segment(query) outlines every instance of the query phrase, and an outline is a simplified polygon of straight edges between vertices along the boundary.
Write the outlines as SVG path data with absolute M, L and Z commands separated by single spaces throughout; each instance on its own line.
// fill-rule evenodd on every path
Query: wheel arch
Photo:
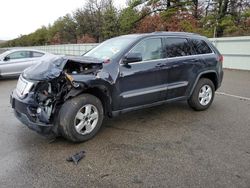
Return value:
M 214 72 L 207 72 L 209 73 L 205 73 L 201 75 L 199 79 L 204 78 L 210 79 L 213 83 L 215 87 L 215 90 L 217 90 L 218 86 L 218 77 L 216 73 Z
M 111 116 L 112 108 L 112 101 L 111 94 L 109 90 L 106 86 L 102 85 L 96 85 L 96 86 L 79 89 L 72 89 L 68 95 L 66 96 L 66 100 L 72 98 L 73 98 L 82 94 L 83 94 L 87 93 L 92 95 L 96 97 L 101 100 L 103 107 L 105 116 L 106 115 Z
M 89 88 L 85 90 L 80 94 L 84 93 L 88 93 L 95 96 L 101 100 L 103 107 L 105 116 L 106 115 L 111 116 L 112 109 L 111 105 L 112 107 L 112 101 L 111 94 L 109 90 L 109 89 L 104 86 L 97 86 Z
M 204 71 L 200 73 L 199 74 L 196 79 L 194 83 L 190 93 L 189 96 L 189 98 L 192 94 L 199 80 L 199 79 L 204 78 L 210 79 L 213 83 L 215 87 L 215 90 L 219 89 L 218 88 L 218 75 L 216 71 L 214 70 L 210 70 L 208 71 Z

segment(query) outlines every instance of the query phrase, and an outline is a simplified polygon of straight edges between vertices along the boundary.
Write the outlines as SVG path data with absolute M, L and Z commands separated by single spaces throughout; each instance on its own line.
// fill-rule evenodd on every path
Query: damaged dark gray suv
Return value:
M 11 95 L 11 103 L 17 118 L 31 129 L 45 135 L 52 134 L 61 135 L 74 142 L 85 141 L 93 137 L 101 127 L 104 116 L 112 117 L 121 113 L 174 101 L 181 100 L 187 100 L 189 105 L 196 110 L 205 110 L 210 106 L 213 100 L 215 91 L 220 87 L 223 76 L 222 64 L 223 58 L 215 47 L 206 38 L 199 35 L 188 33 L 166 32 L 154 32 L 156 33 L 127 35 L 114 38 L 106 41 L 82 56 L 78 57 L 55 57 L 48 59 L 25 70 L 20 77 L 16 88 Z

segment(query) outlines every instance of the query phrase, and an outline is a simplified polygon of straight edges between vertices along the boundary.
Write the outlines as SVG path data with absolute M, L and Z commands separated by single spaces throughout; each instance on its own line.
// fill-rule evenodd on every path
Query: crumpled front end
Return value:
M 72 75 L 84 75 L 88 76 L 95 75 L 102 67 L 102 63 L 101 63 L 89 58 L 75 58 L 59 57 L 49 59 L 27 69 L 24 72 L 19 78 L 16 89 L 11 93 L 11 104 L 17 118 L 31 129 L 41 134 L 49 134 L 52 132 L 58 134 L 56 123 L 58 112 L 62 104 L 74 93 L 82 91 L 82 87 L 85 87 L 84 84 L 74 82 Z
M 18 82 L 16 89 L 12 92 L 11 99 L 12 108 L 14 108 L 15 114 L 19 120 L 30 128 L 42 134 L 49 134 L 54 127 L 54 120 L 57 114 L 57 109 L 56 107 L 63 103 L 64 97 L 67 93 L 69 88 L 67 85 L 67 81 L 61 77 L 55 78 L 51 80 L 45 81 L 35 81 L 26 79 L 21 75 Z M 56 130 L 53 131 L 56 132 Z
M 14 90 L 11 95 L 11 104 L 13 109 L 14 107 L 14 113 L 15 115 L 20 121 L 31 129 L 41 134 L 46 135 L 51 134 L 52 132 L 53 126 L 54 125 L 41 122 L 36 116 L 36 113 L 34 113 L 35 109 L 39 108 L 38 107 L 33 99 L 33 98 L 32 94 L 28 95 L 25 100 L 20 100 L 17 94 L 16 90 Z

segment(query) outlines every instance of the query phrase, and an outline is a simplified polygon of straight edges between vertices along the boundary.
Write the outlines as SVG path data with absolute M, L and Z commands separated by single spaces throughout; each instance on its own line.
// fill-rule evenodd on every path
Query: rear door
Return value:
M 129 53 L 140 53 L 142 56 L 142 61 L 130 63 L 127 65 L 120 64 L 119 71 L 118 86 L 119 84 L 119 93 L 120 109 L 128 108 L 148 104 L 153 103 L 158 101 L 162 99 L 162 92 L 166 89 L 166 85 L 165 81 L 167 77 L 167 72 L 163 70 L 162 66 L 167 60 L 163 58 L 162 47 L 162 37 L 145 38 L 137 44 L 131 49 Z
M 202 65 L 201 57 L 196 55 L 188 39 L 184 37 L 183 38 L 179 37 L 165 37 L 164 40 L 164 48 L 166 53 L 167 61 L 167 65 L 169 68 L 167 82 L 168 88 L 166 96 L 166 100 L 182 97 L 187 95 L 187 90 L 192 83 L 191 83 L 195 78 L 196 74 L 194 74 L 195 69 Z

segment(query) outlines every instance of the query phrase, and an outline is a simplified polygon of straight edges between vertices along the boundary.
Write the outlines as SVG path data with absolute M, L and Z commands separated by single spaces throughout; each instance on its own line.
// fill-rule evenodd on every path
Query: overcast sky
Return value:
M 58 17 L 63 16 L 68 13 L 72 13 L 76 9 L 84 6 L 85 0 L 1 0 L 0 21 L 0 40 L 9 40 L 17 37 L 21 34 L 28 34 L 34 31 L 43 25 L 47 26 L 50 22 L 52 24 Z M 114 0 L 115 6 L 119 8 L 125 6 L 126 0 Z

